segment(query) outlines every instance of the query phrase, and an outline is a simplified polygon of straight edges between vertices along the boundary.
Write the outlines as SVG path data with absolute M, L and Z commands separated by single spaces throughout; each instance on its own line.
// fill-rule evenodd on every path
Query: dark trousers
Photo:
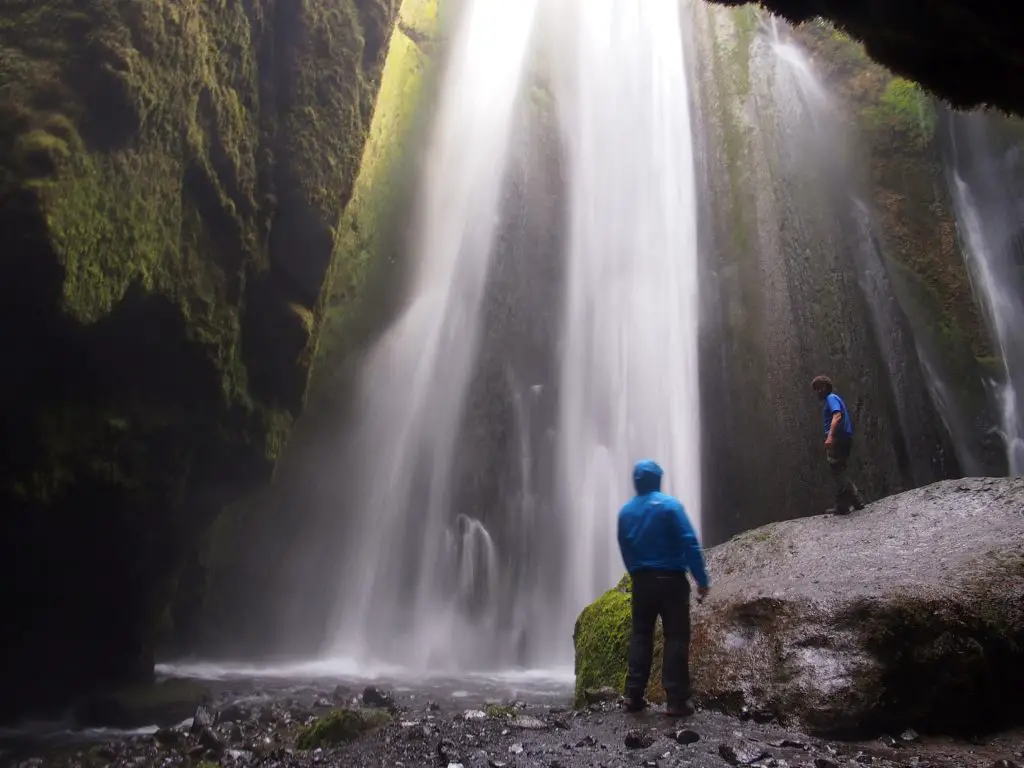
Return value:
M 861 493 L 848 474 L 848 464 L 852 448 L 852 438 L 840 438 L 835 440 L 833 445 L 826 457 L 832 474 L 836 489 L 836 511 L 840 513 L 848 513 L 852 507 L 863 507 L 863 499 Z
M 685 572 L 663 571 L 639 571 L 632 576 L 632 619 L 625 693 L 626 697 L 635 701 L 642 700 L 651 672 L 656 619 L 661 616 L 664 638 L 662 682 L 669 704 L 683 705 L 690 697 L 689 653 L 690 631 L 690 585 Z

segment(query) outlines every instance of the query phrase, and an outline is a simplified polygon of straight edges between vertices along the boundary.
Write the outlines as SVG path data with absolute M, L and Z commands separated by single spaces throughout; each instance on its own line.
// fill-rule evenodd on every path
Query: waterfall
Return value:
M 338 556 L 345 566 L 337 589 L 336 630 L 327 650 L 338 655 L 401 661 L 414 668 L 439 668 L 460 664 L 474 636 L 459 623 L 467 618 L 458 594 L 446 589 L 454 567 L 456 580 L 464 577 L 483 541 L 488 562 L 494 562 L 491 539 L 476 520 L 461 544 L 461 562 L 447 547 L 452 535 L 451 483 L 459 424 L 478 349 L 481 306 L 492 254 L 512 123 L 531 40 L 537 0 L 465 0 L 456 29 L 422 173 L 412 239 L 414 271 L 404 310 L 375 346 L 365 364 L 350 457 L 346 456 L 346 476 L 352 479 L 344 501 L 350 524 Z
M 997 351 L 996 374 L 990 382 L 993 403 L 1001 421 L 1001 436 L 1005 446 L 1010 475 L 1024 475 L 1024 225 L 1024 157 L 1019 142 L 1001 148 L 992 135 L 994 117 L 982 114 L 950 117 L 950 146 L 946 168 L 951 195 L 955 206 L 962 249 L 975 293 Z
M 698 304 L 695 181 L 688 87 L 678 0 L 577 0 L 565 3 L 560 47 L 551 63 L 567 159 L 569 226 L 563 323 L 557 500 L 573 543 L 565 554 L 566 582 L 563 612 L 567 619 L 615 582 L 623 571 L 615 534 L 615 514 L 631 493 L 631 468 L 636 459 L 653 458 L 665 467 L 665 487 L 682 500 L 695 524 L 700 525 L 700 438 L 697 345 Z

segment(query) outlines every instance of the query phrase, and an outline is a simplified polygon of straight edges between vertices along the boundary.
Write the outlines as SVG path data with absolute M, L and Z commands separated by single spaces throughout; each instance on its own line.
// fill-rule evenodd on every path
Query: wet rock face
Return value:
M 972 479 L 940 483 L 885 499 L 850 517 L 817 517 L 775 524 L 743 534 L 707 552 L 714 586 L 710 599 L 695 608 L 691 651 L 696 701 L 741 716 L 798 723 L 818 733 L 853 735 L 864 732 L 905 732 L 907 727 L 944 732 L 984 731 L 1024 719 L 1024 709 L 1015 693 L 1024 683 L 1024 479 Z M 625 666 L 623 635 L 628 635 L 627 591 L 615 591 L 613 617 L 584 612 L 577 628 L 577 668 L 586 668 L 595 647 L 621 649 L 615 659 L 601 657 L 605 680 L 587 679 L 585 685 L 620 684 Z M 600 633 L 611 639 L 601 645 Z
M 1019 56 L 1015 6 L 992 0 L 971 3 L 964 0 L 943 0 L 925 5 L 880 0 L 852 3 L 845 0 L 767 0 L 764 4 L 769 10 L 797 23 L 819 16 L 830 19 L 854 37 L 862 40 L 871 57 L 899 74 L 920 83 L 961 109 L 989 104 L 1019 115 L 1024 113 L 1024 96 L 1015 85 L 1024 74 L 1024 65 Z M 743 5 L 746 0 L 712 0 L 723 5 Z
M 20 628 L 0 643 L 0 683 L 13 710 L 100 681 L 138 679 L 151 673 L 155 626 L 163 617 L 184 626 L 196 608 L 184 599 L 171 616 L 162 616 L 176 581 L 199 593 L 206 575 L 182 564 L 221 507 L 269 477 L 303 402 L 317 327 L 317 304 L 335 248 L 335 229 L 354 179 L 373 103 L 393 6 L 380 0 L 230 3 L 26 1 L 7 4 L 0 29 L 0 203 L 0 339 L 7 373 L 0 381 L 0 585 L 32 595 L 10 605 L 6 621 Z

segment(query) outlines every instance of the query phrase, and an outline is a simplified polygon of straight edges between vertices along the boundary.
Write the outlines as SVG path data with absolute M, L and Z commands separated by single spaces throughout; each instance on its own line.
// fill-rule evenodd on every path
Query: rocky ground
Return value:
M 138 767 L 145 766 L 205 768 L 262 766 L 269 768 L 360 766 L 499 768 L 598 766 L 650 766 L 654 768 L 719 768 L 743 765 L 778 768 L 826 768 L 867 765 L 883 768 L 1009 768 L 1024 765 L 1024 731 L 966 742 L 921 737 L 912 731 L 858 743 L 827 742 L 772 725 L 702 711 L 684 720 L 669 720 L 658 707 L 638 716 L 621 712 L 613 694 L 606 693 L 582 712 L 555 705 L 493 702 L 478 709 L 465 709 L 465 699 L 432 702 L 419 695 L 394 695 L 371 688 L 360 692 L 340 687 L 332 694 L 310 691 L 279 700 L 223 698 L 217 705 L 201 706 L 195 716 L 174 727 L 111 742 L 52 749 L 39 756 L 29 756 L 30 746 L 8 763 L 19 767 L 52 766 L 63 768 Z M 361 727 L 333 731 L 328 724 L 341 720 Z M 344 743 L 316 743 L 332 736 Z M 340 718 L 330 712 L 350 713 Z

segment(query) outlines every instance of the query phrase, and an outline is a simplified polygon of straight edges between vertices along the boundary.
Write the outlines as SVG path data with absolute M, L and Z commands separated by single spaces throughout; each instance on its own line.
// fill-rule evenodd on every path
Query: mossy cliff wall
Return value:
M 996 0 L 936 0 L 926 3 L 913 3 L 906 0 L 867 0 L 860 2 L 845 0 L 764 0 L 763 6 L 794 23 L 802 23 L 820 16 L 830 20 L 863 44 L 871 57 L 903 77 L 921 83 L 958 108 L 969 108 L 989 104 L 1019 115 L 1024 114 L 1024 95 L 1016 85 L 1024 74 L 1024 63 L 1019 55 L 1018 14 L 1016 5 Z M 716 3 L 731 6 L 744 5 L 747 0 L 711 0 Z
M 7 712 L 93 682 L 148 674 L 153 627 L 166 604 L 184 553 L 227 501 L 269 477 L 304 399 L 323 309 L 327 273 L 349 256 L 338 229 L 363 149 L 393 16 L 389 0 L 89 0 L 8 0 L 0 24 L 0 334 L 6 361 L 0 385 L 0 505 L 5 510 L 0 558 L 4 593 L 32 595 L 8 605 L 0 675 Z
M 871 142 L 866 164 L 862 156 L 866 129 L 853 119 L 858 109 L 884 116 L 892 106 L 885 87 L 894 78 L 865 56 L 836 73 L 814 64 L 810 75 L 784 46 L 795 41 L 807 50 L 806 41 L 785 24 L 755 6 L 732 9 L 692 3 L 696 133 L 701 206 L 702 300 L 702 394 L 705 429 L 705 536 L 715 542 L 759 523 L 821 511 L 833 498 L 823 454 L 819 407 L 808 386 L 814 374 L 829 372 L 852 410 L 858 436 L 852 471 L 872 499 L 958 472 L 948 436 L 930 397 L 910 325 L 901 307 L 893 301 L 884 263 L 892 236 L 905 211 L 895 211 L 890 220 L 881 218 L 870 196 L 889 194 L 909 203 L 921 191 L 905 189 L 902 175 L 892 179 L 859 171 L 866 166 L 885 170 L 887 159 Z M 954 230 L 950 211 L 923 203 L 913 212 L 915 229 L 899 242 L 927 274 L 955 272 L 955 249 L 931 256 L 932 238 Z M 906 157 L 907 172 L 934 182 L 935 159 L 922 153 L 920 135 L 911 130 L 888 136 L 892 151 Z M 849 105 L 846 92 L 865 78 L 884 78 L 855 110 Z M 947 290 L 948 303 L 955 308 L 971 300 L 965 281 Z M 922 200 L 935 202 L 938 192 L 929 185 Z
M 315 652 L 321 636 L 314 628 L 331 605 L 331 594 L 309 602 L 294 597 L 333 583 L 329 580 L 338 559 L 336 544 L 345 518 L 321 498 L 338 474 L 335 467 L 343 462 L 345 425 L 363 349 L 390 316 L 403 284 L 405 243 L 421 153 L 424 149 L 438 64 L 444 55 L 442 24 L 447 24 L 445 5 L 437 0 L 403 0 L 389 41 L 379 91 L 357 177 L 337 230 L 336 252 L 319 305 L 317 345 L 306 416 L 297 421 L 292 441 L 278 466 L 272 486 L 230 507 L 220 516 L 195 553 L 189 573 L 173 601 L 174 627 L 168 639 L 176 648 L 230 653 L 287 647 Z

